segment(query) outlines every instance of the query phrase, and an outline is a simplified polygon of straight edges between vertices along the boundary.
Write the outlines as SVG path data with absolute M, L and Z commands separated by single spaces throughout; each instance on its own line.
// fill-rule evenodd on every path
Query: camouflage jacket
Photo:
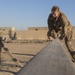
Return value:
M 58 18 L 53 18 L 51 13 L 48 18 L 48 25 L 49 31 L 54 30 L 57 32 L 61 30 L 65 33 L 63 34 L 66 34 L 71 31 L 72 31 L 72 26 L 68 20 L 65 14 L 61 12 L 60 13 L 60 14 Z

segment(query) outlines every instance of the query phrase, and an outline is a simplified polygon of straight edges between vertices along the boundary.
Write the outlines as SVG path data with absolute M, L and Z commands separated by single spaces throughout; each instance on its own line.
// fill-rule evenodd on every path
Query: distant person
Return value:
M 16 38 L 17 34 L 15 31 L 14 36 L 15 41 L 17 37 Z
M 68 20 L 66 16 L 63 12 L 60 12 L 60 10 L 58 6 L 53 6 L 51 10 L 51 12 L 48 18 L 48 28 L 49 30 L 47 34 L 49 40 L 51 40 L 51 38 L 55 39 L 58 38 L 62 40 L 63 39 L 65 39 L 66 45 L 71 54 L 74 52 L 75 52 L 75 50 L 73 46 L 72 45 L 72 39 L 73 29 L 71 24 Z M 75 59 L 75 55 L 73 55 L 74 60 Z
M 12 39 L 12 32 L 13 31 L 9 30 L 9 38 Z

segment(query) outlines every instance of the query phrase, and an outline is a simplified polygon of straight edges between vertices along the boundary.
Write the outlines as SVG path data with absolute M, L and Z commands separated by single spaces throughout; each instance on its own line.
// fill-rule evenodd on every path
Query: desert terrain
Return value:
M 15 64 L 7 53 L 3 50 L 2 51 L 1 59 L 2 57 L 1 61 L 0 70 L 0 75 L 16 75 L 14 74 L 18 73 L 19 70 L 25 65 L 33 58 L 34 58 L 36 54 L 42 50 L 48 43 L 4 43 L 4 44 L 12 53 L 18 60 L 22 65 L 22 67 L 16 67 Z
M 23 66 L 27 65 L 27 63 L 37 55 L 44 47 L 50 43 L 51 42 L 46 41 L 48 42 L 38 42 L 40 41 L 36 42 L 30 42 L 28 43 L 25 41 L 26 42 L 22 41 L 17 41 L 19 42 L 4 43 L 5 47 L 7 47 L 9 50 L 17 59 L 22 65 L 22 67 L 20 67 L 16 66 L 15 62 L 12 61 L 12 60 L 6 51 L 2 50 L 1 59 L 0 71 L 0 75 L 14 75 L 18 73 L 23 67 Z M 74 48 L 75 46 L 75 40 L 73 40 L 73 43 L 72 41 Z

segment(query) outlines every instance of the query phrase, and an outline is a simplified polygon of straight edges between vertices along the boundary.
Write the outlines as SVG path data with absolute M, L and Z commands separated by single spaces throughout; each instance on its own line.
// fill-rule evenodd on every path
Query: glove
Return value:
M 63 34 L 58 38 L 62 40 L 63 40 L 63 39 L 65 36 L 65 34 Z
M 50 36 L 51 32 L 49 30 L 47 33 L 47 36 Z

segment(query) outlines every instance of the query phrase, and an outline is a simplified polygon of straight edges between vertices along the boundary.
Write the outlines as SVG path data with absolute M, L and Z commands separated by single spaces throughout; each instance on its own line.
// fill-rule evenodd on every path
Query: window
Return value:
M 38 29 L 34 29 L 37 31 L 38 31 Z

